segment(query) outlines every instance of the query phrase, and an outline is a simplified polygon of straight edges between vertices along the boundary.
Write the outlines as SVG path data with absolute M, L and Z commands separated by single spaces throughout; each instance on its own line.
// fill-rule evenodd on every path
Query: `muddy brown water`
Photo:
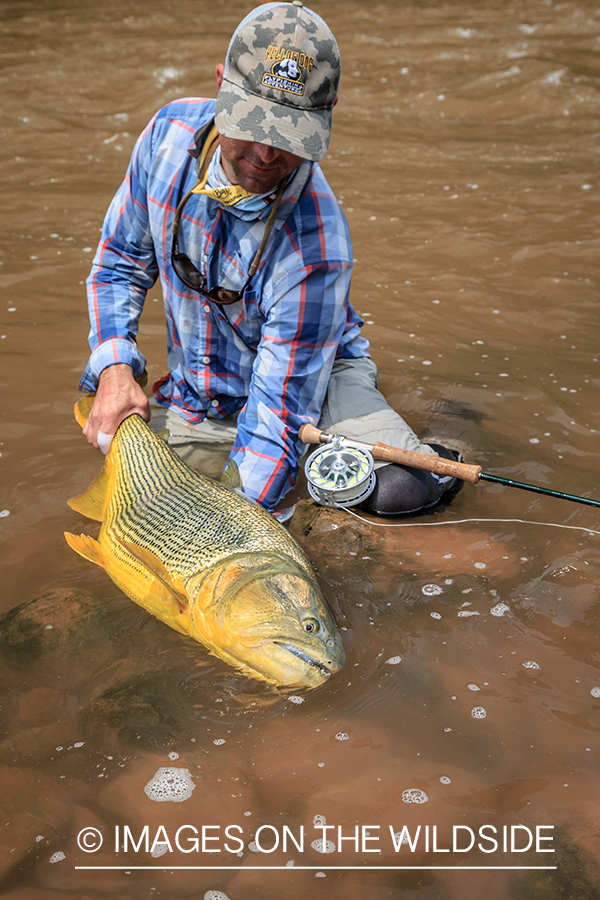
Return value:
M 600 681 L 598 648 L 600 512 L 592 508 L 494 485 L 465 486 L 450 505 L 397 527 L 365 524 L 347 514 L 301 509 L 292 526 L 310 555 L 343 631 L 348 653 L 345 670 L 324 688 L 295 702 L 243 678 L 139 610 L 102 573 L 71 553 L 62 531 L 92 530 L 65 502 L 86 487 L 101 465 L 99 454 L 86 445 L 71 415 L 76 383 L 87 357 L 84 283 L 107 203 L 120 181 L 136 136 L 159 105 L 182 95 L 214 96 L 213 73 L 235 25 L 251 7 L 242 2 L 0 2 L 3 160 L 0 270 L 2 379 L 1 448 L 2 612 L 15 611 L 3 621 L 0 768 L 0 869 L 3 896 L 18 900 L 119 897 L 340 898 L 451 900 L 598 897 Z M 398 3 L 316 0 L 315 7 L 335 30 L 343 56 L 343 78 L 331 149 L 323 167 L 349 218 L 356 256 L 352 301 L 365 320 L 384 392 L 417 430 L 454 412 L 483 471 L 599 498 L 600 362 L 596 264 L 597 249 L 600 11 L 591 1 Z M 464 840 L 485 825 L 520 836 L 543 825 L 556 853 L 495 851 L 447 852 L 455 825 Z M 164 373 L 162 303 L 156 289 L 150 292 L 139 335 L 153 378 Z M 187 768 L 196 786 L 186 802 L 156 803 L 143 790 L 159 767 Z M 128 826 L 137 841 L 147 823 L 152 844 L 161 825 L 174 847 L 115 854 L 114 829 Z M 174 846 L 176 830 L 214 824 L 218 853 L 185 853 Z M 297 838 L 303 825 L 307 845 L 256 853 L 246 846 L 261 825 L 266 850 L 287 825 Z M 78 849 L 77 834 L 96 827 L 105 840 L 97 854 Z M 224 828 L 243 827 L 245 844 L 240 856 L 223 848 Z M 376 854 L 339 839 L 338 825 L 346 838 L 365 826 Z M 325 817 L 333 847 L 313 848 L 316 816 Z M 391 840 L 404 825 L 420 838 L 415 850 Z

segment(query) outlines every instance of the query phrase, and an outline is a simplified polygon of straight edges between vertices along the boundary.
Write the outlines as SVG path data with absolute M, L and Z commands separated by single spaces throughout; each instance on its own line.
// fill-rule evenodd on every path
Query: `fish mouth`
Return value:
M 326 665 L 320 661 L 310 656 L 296 646 L 284 643 L 279 641 L 274 641 L 275 644 L 287 650 L 305 662 L 310 666 L 316 668 L 326 676 L 324 677 L 328 677 L 332 674 L 332 670 Z

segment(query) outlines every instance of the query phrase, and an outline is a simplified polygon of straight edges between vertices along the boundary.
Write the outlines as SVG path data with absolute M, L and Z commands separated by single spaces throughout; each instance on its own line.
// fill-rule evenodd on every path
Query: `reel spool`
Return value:
M 319 447 L 309 456 L 305 465 L 305 471 L 310 495 L 318 503 L 327 507 L 342 508 L 354 506 L 366 499 L 374 491 L 375 481 L 373 458 L 370 452 L 365 449 L 343 445 L 343 439 L 338 435 L 332 435 L 331 441 L 328 445 Z

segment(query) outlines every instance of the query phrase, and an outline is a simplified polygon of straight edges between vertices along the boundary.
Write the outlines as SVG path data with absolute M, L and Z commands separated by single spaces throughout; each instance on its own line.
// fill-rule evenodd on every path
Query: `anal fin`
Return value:
M 88 489 L 82 494 L 67 501 L 69 506 L 73 509 L 89 518 L 99 521 L 103 521 L 106 502 L 107 498 L 109 481 L 112 464 L 112 457 L 110 453 L 106 458 L 103 469 L 96 477 Z
M 99 542 L 87 535 L 82 534 L 78 536 L 65 532 L 65 537 L 67 542 L 72 549 L 80 555 L 91 562 L 103 568 L 106 566 L 103 552 Z

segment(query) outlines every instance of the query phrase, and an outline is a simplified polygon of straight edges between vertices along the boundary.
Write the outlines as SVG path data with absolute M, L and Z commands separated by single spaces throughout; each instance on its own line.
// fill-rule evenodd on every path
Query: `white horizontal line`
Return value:
M 124 871 L 143 870 L 163 870 L 167 871 L 180 870 L 209 870 L 213 871 L 226 870 L 298 870 L 332 871 L 347 870 L 373 870 L 377 871 L 390 870 L 396 871 L 413 870 L 556 870 L 558 866 L 405 866 L 302 866 L 298 865 L 290 866 L 260 866 L 256 865 L 242 866 L 160 866 L 156 865 L 144 866 L 125 866 L 75 866 L 75 870 L 120 870 Z

